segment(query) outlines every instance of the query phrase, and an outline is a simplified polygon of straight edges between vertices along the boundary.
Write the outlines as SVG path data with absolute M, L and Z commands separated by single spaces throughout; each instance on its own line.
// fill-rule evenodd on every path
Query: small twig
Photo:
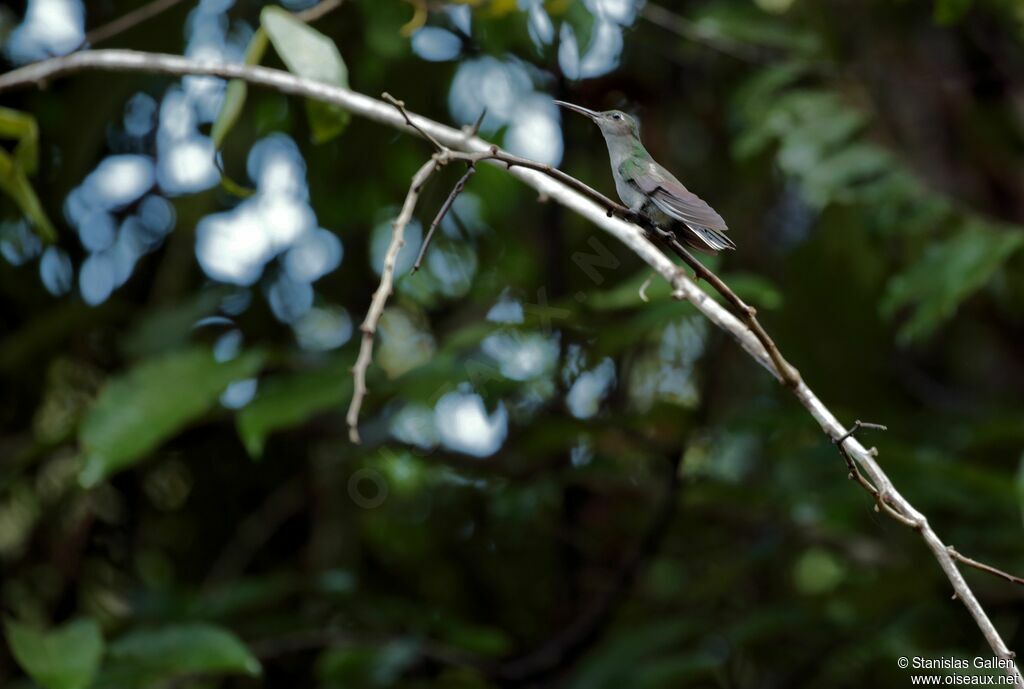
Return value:
M 488 108 L 484 107 L 468 133 L 468 138 L 476 137 L 478 133 L 487 113 L 487 109 Z
M 85 36 L 82 47 L 90 47 L 109 39 L 134 27 L 178 5 L 183 0 L 155 0 L 88 32 Z
M 881 430 L 888 430 L 885 425 L 856 420 L 851 428 L 843 434 L 833 440 L 845 461 L 849 471 L 848 479 L 854 480 L 866 490 L 876 500 L 876 509 L 881 508 L 886 514 L 910 528 L 917 530 L 921 529 L 921 524 L 896 510 L 889 502 L 886 495 L 881 494 L 876 487 L 867 480 L 859 469 L 856 463 L 845 449 L 843 443 L 862 429 Z M 1024 579 L 961 554 L 950 544 L 945 550 L 953 559 L 963 564 L 994 575 L 1018 585 L 1024 585 Z
M 704 28 L 692 21 L 656 4 L 648 2 L 643 7 L 641 15 L 650 22 L 681 37 L 703 45 L 730 57 L 750 63 L 756 63 L 763 62 L 758 51 L 745 44 L 733 40 L 728 37 Z
M 963 555 L 950 545 L 946 548 L 951 557 L 960 562 L 966 565 L 1002 578 L 1019 585 L 1024 585 L 1024 578 L 1018 577 L 1009 573 Z
M 295 13 L 296 18 L 305 23 L 311 23 L 316 21 L 338 8 L 343 4 L 344 0 L 322 0 L 321 2 L 305 10 Z
M 644 281 L 641 285 L 639 289 L 639 295 L 642 301 L 646 303 L 650 301 L 646 292 L 656 274 L 652 271 Z
M 844 442 L 850 437 L 854 436 L 859 430 L 864 429 L 887 431 L 888 430 L 887 426 L 880 424 L 868 422 L 863 422 L 859 419 L 854 421 L 854 424 L 852 428 L 841 436 L 833 440 L 833 442 L 841 447 Z
M 392 225 L 392 238 L 386 252 L 382 269 L 380 283 L 372 298 L 370 306 L 361 327 L 362 339 L 358 356 L 352 370 L 354 382 L 353 396 L 346 416 L 351 441 L 358 444 L 360 440 L 358 429 L 359 415 L 362 403 L 367 393 L 366 380 L 366 371 L 372 360 L 375 334 L 387 301 L 393 290 L 394 275 L 397 256 L 405 243 L 404 231 L 411 218 L 422 187 L 430 177 L 443 163 L 439 156 L 434 156 L 422 166 L 413 177 L 400 213 Z
M 469 163 L 468 168 L 455 185 L 444 203 L 433 220 L 425 237 L 415 262 L 410 271 L 410 275 L 416 273 L 419 269 L 428 247 L 439 224 L 448 213 L 458 195 L 463 191 L 468 180 L 476 171 L 475 164 Z
M 438 142 L 437 139 L 413 122 L 405 108 L 404 102 L 395 98 L 385 91 L 382 95 L 382 99 L 394 106 L 402 115 L 407 125 L 416 131 L 420 136 L 428 141 L 435 147 L 438 152 L 445 152 L 447 148 Z
M 88 32 L 83 42 L 83 47 L 92 47 L 117 35 L 125 32 L 171 9 L 183 0 L 155 0 Z M 344 0 L 324 0 L 316 5 L 300 12 L 295 13 L 296 18 L 306 23 L 314 22 L 341 6 Z
M 856 420 L 851 429 L 832 441 L 837 447 L 847 466 L 849 472 L 848 478 L 855 481 L 874 498 L 876 505 L 876 511 L 881 510 L 894 519 L 915 530 L 920 529 L 920 523 L 897 511 L 890 503 L 887 496 L 878 490 L 861 472 L 856 462 L 845 449 L 844 444 L 846 440 L 854 436 L 860 429 L 888 430 L 884 425 Z
M 785 360 L 777 346 L 761 325 L 756 317 L 756 309 L 748 305 L 720 278 L 692 255 L 678 240 L 673 233 L 655 225 L 645 218 L 627 210 L 629 219 L 662 241 L 678 256 L 694 270 L 695 275 L 694 280 L 704 279 L 734 307 L 741 319 L 764 347 L 770 358 L 780 380 L 788 387 L 795 390 L 801 383 L 799 371 Z
M 476 171 L 474 161 L 467 161 L 468 168 L 466 172 L 458 181 L 442 206 L 429 228 L 414 264 L 410 270 L 410 274 L 416 273 L 419 269 L 426 252 L 438 225 L 450 210 L 457 196 L 463 191 L 468 180 Z M 477 134 L 487 112 L 486 106 L 471 127 L 464 129 L 467 139 L 473 139 Z M 451 154 L 450 149 L 442 146 L 446 161 Z

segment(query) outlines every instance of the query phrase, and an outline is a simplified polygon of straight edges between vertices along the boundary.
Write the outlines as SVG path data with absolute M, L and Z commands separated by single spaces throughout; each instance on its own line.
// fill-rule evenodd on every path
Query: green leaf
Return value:
M 936 22 L 943 25 L 950 25 L 959 22 L 969 11 L 972 4 L 972 0 L 936 0 L 933 16 Z
M 624 309 L 644 306 L 645 301 L 641 295 L 641 286 L 648 283 L 643 291 L 647 304 L 671 300 L 671 286 L 659 275 L 654 274 L 649 270 L 642 270 L 614 287 L 603 291 L 596 290 L 587 295 L 586 304 L 589 308 L 599 311 Z M 775 309 L 782 305 L 782 294 L 771 282 L 751 273 L 731 273 L 723 278 L 738 296 L 758 308 Z M 715 260 L 701 257 L 702 262 L 710 264 L 710 268 L 715 269 Z M 715 300 L 720 300 L 720 295 L 709 289 L 708 291 Z M 688 274 L 693 274 L 687 267 Z
M 235 181 L 228 176 L 222 170 L 220 184 L 222 189 L 233 196 L 242 199 L 250 197 L 255 193 L 255 189 L 247 187 Z
M 797 28 L 797 24 L 783 21 L 779 18 L 766 15 L 751 4 L 739 3 L 708 3 L 702 12 L 696 14 L 693 23 L 693 31 L 705 39 L 725 43 L 732 43 L 732 47 L 741 49 L 759 46 L 792 53 L 814 54 L 821 50 L 821 42 L 818 35 Z M 775 5 L 782 0 L 774 0 Z
M 213 287 L 201 291 L 180 302 L 170 306 L 148 310 L 142 316 L 121 338 L 121 350 L 131 357 L 138 358 L 150 356 L 186 346 L 197 321 L 215 313 L 223 300 L 230 294 L 231 290 L 225 287 Z
M 785 172 L 796 175 L 814 175 L 820 160 L 840 146 L 865 126 L 866 118 L 862 112 L 846 104 L 837 94 L 817 89 L 793 89 L 779 93 L 778 90 L 801 75 L 799 65 L 794 65 L 789 69 L 781 68 L 769 71 L 746 87 L 746 93 L 739 101 L 739 107 L 747 125 L 733 146 L 734 154 L 741 159 L 749 158 L 760 153 L 776 140 L 781 146 L 779 161 Z
M 994 230 L 981 224 L 970 224 L 949 240 L 933 243 L 921 258 L 906 271 L 893 277 L 890 281 L 882 301 L 882 313 L 890 317 L 899 309 L 912 304 L 913 310 L 910 319 L 900 328 L 899 337 L 904 341 L 919 339 L 931 334 L 941 323 L 953 315 L 960 304 L 989 281 L 993 274 L 1011 254 L 1024 245 L 1024 232 L 1007 229 Z
M 862 143 L 852 143 L 817 163 L 815 172 L 806 174 L 804 185 L 804 197 L 812 206 L 823 207 L 833 200 L 842 201 L 852 200 L 853 194 L 860 184 L 880 177 L 892 169 L 891 156 L 884 150 L 872 144 Z
M 114 473 L 134 465 L 165 440 L 212 407 L 222 392 L 231 382 L 254 375 L 261 367 L 264 357 L 260 351 L 249 352 L 229 361 L 219 363 L 207 348 L 195 348 L 169 354 L 146 362 L 107 384 L 84 420 L 78 436 L 85 460 L 80 479 L 84 486 L 92 486 Z
M 741 299 L 758 309 L 773 310 L 780 308 L 783 302 L 783 296 L 774 283 L 754 273 L 740 272 L 727 274 L 722 278 Z
M 280 7 L 268 6 L 261 11 L 261 23 L 276 51 L 290 71 L 299 76 L 347 89 L 349 84 L 347 68 L 336 46 L 330 39 L 301 21 Z M 350 114 L 337 106 L 315 101 L 307 101 L 307 114 L 315 143 L 323 143 L 340 134 L 349 123 Z
M 676 654 L 685 646 L 685 641 L 694 631 L 694 622 L 675 619 L 659 621 L 611 633 L 603 640 L 594 653 L 589 654 L 580 664 L 571 681 L 565 685 L 571 689 L 609 689 L 613 687 L 634 686 L 637 670 L 662 654 L 670 652 Z
M 38 684 L 47 689 L 83 689 L 91 684 L 99 665 L 104 645 L 99 626 L 92 619 L 81 619 L 47 631 L 40 631 L 13 621 L 5 622 L 7 640 L 13 655 L 23 670 Z
M 655 274 L 650 270 L 644 269 L 606 290 L 594 290 L 589 293 L 584 303 L 590 308 L 596 311 L 621 310 L 642 307 L 645 303 L 641 293 L 641 287 L 648 283 L 643 292 L 649 302 L 665 301 L 670 299 L 672 290 L 670 285 L 659 275 Z
M 48 243 L 56 240 L 56 232 L 27 178 L 35 173 L 38 166 L 38 143 L 39 135 L 37 122 L 31 115 L 0 106 L 0 138 L 17 140 L 13 156 L 0 147 L 0 191 L 11 197 L 33 224 L 41 238 Z
M 841 562 L 828 551 L 821 548 L 813 548 L 806 551 L 795 564 L 793 571 L 793 576 L 796 587 L 801 593 L 808 595 L 827 593 L 833 590 L 844 579 L 844 569 Z
M 257 395 L 246 407 L 239 411 L 236 417 L 237 431 L 251 457 L 256 458 L 261 456 L 268 436 L 276 431 L 298 426 L 317 414 L 329 409 L 340 409 L 348 402 L 352 393 L 351 356 L 316 370 L 294 374 L 272 377 L 263 382 Z
M 242 642 L 229 631 L 213 625 L 198 623 L 164 627 L 157 629 L 131 632 L 110 644 L 108 654 L 113 676 L 136 678 L 136 686 L 184 675 L 203 674 L 242 674 L 254 677 L 261 674 L 261 664 Z
M 571 28 L 581 55 L 590 44 L 594 34 L 594 27 L 597 21 L 594 15 L 581 1 L 568 4 L 562 20 Z
M 220 111 L 212 126 L 211 138 L 217 151 L 221 148 L 224 140 L 239 118 L 243 109 L 247 96 L 247 84 L 242 80 L 236 79 L 229 82 Z M 244 63 L 248 65 L 256 65 L 260 63 L 265 53 L 268 43 L 267 33 L 263 28 L 259 28 L 252 37 L 247 48 Z
M 793 0 L 755 0 L 755 4 L 764 11 L 771 14 L 783 14 L 789 10 L 793 3 Z
M 35 118 L 28 114 L 0 106 L 0 138 L 13 139 L 18 141 L 14 154 L 15 162 L 25 174 L 30 176 L 35 174 L 38 164 L 38 141 L 39 137 L 38 126 Z
M 733 98 L 734 109 L 745 119 L 755 120 L 772 106 L 783 91 L 793 86 L 808 74 L 812 70 L 807 62 L 801 59 L 782 61 L 766 67 L 747 80 L 737 89 Z
M 412 639 L 399 639 L 380 646 L 373 646 L 357 644 L 346 647 L 327 650 L 317 661 L 316 671 L 323 684 L 341 686 L 364 687 L 376 687 L 397 686 L 402 674 L 418 659 L 420 651 L 418 642 Z
M 27 177 L 26 173 L 6 151 L 0 148 L 0 191 L 11 197 L 32 223 L 40 237 L 46 242 L 50 243 L 56 241 L 56 231 L 46 214 Z

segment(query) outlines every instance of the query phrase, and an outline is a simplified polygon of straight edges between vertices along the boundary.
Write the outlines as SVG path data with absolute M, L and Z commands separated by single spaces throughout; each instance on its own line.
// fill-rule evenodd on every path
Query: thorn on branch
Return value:
M 478 134 L 487 113 L 487 109 L 488 108 L 484 107 L 481 112 L 477 119 L 472 126 L 469 134 L 469 138 L 473 138 Z

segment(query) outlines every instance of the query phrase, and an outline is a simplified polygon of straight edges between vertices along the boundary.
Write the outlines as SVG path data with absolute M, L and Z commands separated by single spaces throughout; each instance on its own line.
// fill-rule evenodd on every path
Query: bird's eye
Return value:
M 622 116 L 620 114 L 616 113 L 611 117 L 615 120 L 621 120 L 622 118 Z

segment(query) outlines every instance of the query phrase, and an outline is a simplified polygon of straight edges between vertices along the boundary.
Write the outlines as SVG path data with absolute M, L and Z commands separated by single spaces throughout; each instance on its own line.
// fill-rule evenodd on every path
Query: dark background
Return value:
M 986 657 L 992 653 L 918 535 L 882 514 L 847 476 L 841 456 L 795 399 L 693 309 L 652 285 L 648 304 L 636 292 L 649 271 L 613 239 L 494 168 L 480 169 L 435 245 L 435 267 L 399 281 L 375 349 L 359 447 L 349 443 L 344 418 L 361 321 L 379 279 L 370 264 L 370 238 L 383 242 L 414 171 L 432 152 L 426 143 L 355 117 L 340 135 L 317 145 L 300 100 L 253 88 L 222 150 L 226 174 L 246 187 L 249 149 L 276 132 L 293 140 L 316 223 L 340 240 L 344 256 L 309 288 L 283 281 L 284 257 L 270 258 L 246 285 L 227 284 L 196 258 L 205 218 L 246 203 L 215 180 L 193 193 L 157 183 L 149 193 L 173 203 L 174 229 L 131 264 L 122 285 L 95 295 L 111 262 L 92 265 L 66 199 L 110 155 L 166 156 L 157 124 L 135 136 L 125 129 L 126 104 L 140 92 L 163 104 L 175 79 L 89 72 L 0 99 L 39 121 L 40 167 L 31 181 L 58 235 L 50 267 L 11 198 L 0 199 L 6 257 L 0 263 L 0 603 L 5 617 L 33 628 L 94 619 L 106 643 L 100 669 L 59 686 L 579 687 L 845 687 L 910 685 L 897 657 Z M 1012 1 L 740 0 L 647 4 L 556 0 L 538 5 L 496 0 L 461 7 L 413 3 L 350 0 L 313 25 L 338 45 L 353 89 L 374 96 L 386 90 L 429 118 L 462 125 L 479 104 L 457 100 L 457 73 L 488 65 L 480 92 L 519 84 L 508 113 L 492 108 L 483 135 L 509 145 L 527 93 L 639 114 L 648 150 L 727 219 L 738 250 L 708 262 L 753 305 L 787 357 L 841 420 L 885 423 L 889 432 L 862 433 L 898 487 L 960 551 L 1010 571 L 1024 571 L 1021 531 L 1024 350 L 1024 9 Z M 542 143 L 565 148 L 551 162 L 608 194 L 614 193 L 601 136 L 588 121 L 567 113 Z M 185 2 L 99 45 L 183 54 L 195 3 Z M 972 570 L 964 573 L 1011 649 L 1024 650 L 1024 597 L 1012 584 Z M 243 50 L 264 3 L 242 0 L 223 12 L 204 2 L 236 50 Z M 416 215 L 426 227 L 462 170 L 452 165 L 426 187 Z M 600 30 L 621 34 L 622 47 L 581 75 L 570 56 L 597 44 Z M 86 30 L 121 16 L 141 3 L 102 1 L 85 8 Z M 0 646 L 0 684 L 31 686 L 7 646 Z M 306 325 L 338 336 L 314 347 L 296 333 Z M 223 405 L 222 389 L 236 379 L 256 379 Z M 435 32 L 426 48 L 407 36 L 422 23 Z M 500 302 L 521 320 L 501 323 L 491 308 Z M 2 25 L 16 26 L 25 3 L 15 3 Z M 111 212 L 119 223 L 137 209 L 134 201 Z M 271 47 L 262 64 L 282 66 Z

